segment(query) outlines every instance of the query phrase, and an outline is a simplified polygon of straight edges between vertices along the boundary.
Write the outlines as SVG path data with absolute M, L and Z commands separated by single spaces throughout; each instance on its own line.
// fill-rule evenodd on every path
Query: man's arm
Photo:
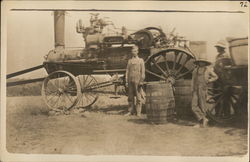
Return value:
M 216 81 L 218 78 L 217 74 L 213 71 L 213 69 L 212 67 L 209 71 L 207 68 L 207 72 L 208 78 L 207 76 L 208 80 L 208 83 Z
M 191 86 L 191 91 L 193 94 L 194 89 L 194 85 L 196 84 L 195 82 L 194 84 L 197 71 L 196 68 L 195 68 L 192 73 Z
M 130 61 L 129 59 L 127 65 L 126 69 L 125 80 L 127 84 L 128 82 L 128 75 L 129 71 L 128 73 L 129 69 L 128 71 L 129 67 Z
M 144 81 L 145 77 L 145 66 L 144 61 L 145 60 L 141 59 L 141 66 L 140 64 L 141 70 L 141 78 L 140 82 L 142 83 Z

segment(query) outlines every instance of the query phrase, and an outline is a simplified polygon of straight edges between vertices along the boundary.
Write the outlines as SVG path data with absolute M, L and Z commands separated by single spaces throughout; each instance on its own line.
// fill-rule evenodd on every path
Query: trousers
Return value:
M 140 93 L 141 91 L 142 86 L 137 83 L 133 82 L 129 82 L 128 85 L 128 100 L 129 106 L 128 111 L 132 113 L 137 112 L 137 114 L 140 114 L 141 113 L 142 101 L 142 97 Z M 136 101 L 135 99 L 136 97 Z
M 196 116 L 198 120 L 204 119 L 206 116 L 207 107 L 206 102 L 206 90 L 202 87 L 201 87 L 197 88 L 197 89 L 193 91 L 192 96 L 192 110 L 195 115 Z

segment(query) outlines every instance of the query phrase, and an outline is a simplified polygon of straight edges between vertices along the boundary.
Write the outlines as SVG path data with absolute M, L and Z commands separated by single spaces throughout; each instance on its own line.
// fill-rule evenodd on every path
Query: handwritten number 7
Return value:
M 247 2 L 246 1 L 244 2 L 240 2 L 241 7 L 247 7 Z

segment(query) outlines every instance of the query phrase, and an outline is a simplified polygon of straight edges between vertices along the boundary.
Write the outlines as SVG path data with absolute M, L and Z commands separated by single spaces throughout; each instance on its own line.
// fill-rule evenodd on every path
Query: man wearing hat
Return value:
M 197 127 L 206 127 L 208 123 L 208 119 L 206 117 L 207 105 L 206 107 L 207 89 L 207 84 L 214 81 L 218 79 L 218 76 L 213 72 L 211 68 L 208 68 L 209 64 L 210 66 L 212 64 L 208 61 L 204 59 L 199 59 L 194 62 L 194 64 L 197 66 L 195 70 L 193 71 L 192 76 L 192 86 L 191 84 L 192 90 L 192 110 L 197 118 L 199 122 L 200 123 L 194 126 Z
M 231 60 L 225 50 L 227 46 L 227 44 L 225 40 L 220 40 L 216 43 L 215 48 L 217 49 L 218 55 L 216 56 L 215 67 L 214 67 L 216 74 L 220 76 L 223 75 L 224 71 L 223 73 L 223 68 L 228 65 L 231 65 L 232 64 Z
M 217 49 L 218 55 L 216 57 L 215 66 L 215 70 L 220 69 L 225 67 L 223 66 L 230 65 L 232 64 L 231 60 L 226 52 L 226 50 L 225 50 L 227 46 L 227 44 L 225 40 L 219 40 L 215 45 L 214 47 Z
M 226 46 L 226 41 L 224 40 L 219 40 L 215 45 L 216 50 L 217 48 L 218 55 L 216 56 L 216 60 L 221 58 L 228 57 L 227 53 L 225 52 Z

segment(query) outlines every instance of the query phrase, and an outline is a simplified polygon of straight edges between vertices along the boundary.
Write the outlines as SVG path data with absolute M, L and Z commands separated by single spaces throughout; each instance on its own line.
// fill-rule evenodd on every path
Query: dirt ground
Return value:
M 122 115 L 126 109 L 127 101 L 125 95 L 118 99 L 111 99 L 109 95 L 101 95 L 97 103 L 93 106 L 93 110 L 82 113 L 73 111 L 68 115 L 48 116 L 48 110 L 43 102 L 41 97 L 7 97 L 7 150 L 12 153 L 50 154 L 71 154 L 94 155 L 136 155 L 195 156 L 240 156 L 247 153 L 247 129 L 234 127 L 220 127 L 215 125 L 208 128 L 194 128 L 192 120 L 180 120 L 175 123 L 170 123 L 159 125 L 154 125 L 148 122 L 145 114 L 140 118 L 133 116 L 126 117 Z

